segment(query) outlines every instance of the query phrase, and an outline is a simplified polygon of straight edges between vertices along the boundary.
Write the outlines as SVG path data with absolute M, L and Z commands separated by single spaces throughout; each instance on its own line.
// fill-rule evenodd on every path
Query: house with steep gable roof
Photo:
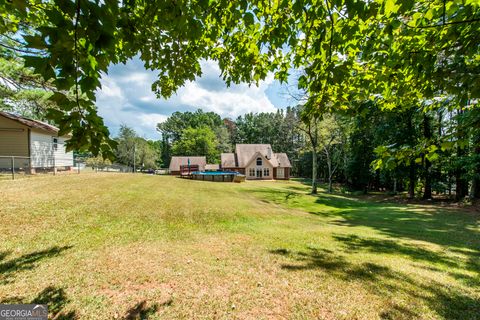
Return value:
M 234 153 L 221 153 L 221 170 L 237 171 L 245 175 L 247 180 L 266 180 L 277 179 L 288 180 L 290 177 L 291 165 L 287 155 L 284 153 L 274 153 L 270 144 L 237 144 Z

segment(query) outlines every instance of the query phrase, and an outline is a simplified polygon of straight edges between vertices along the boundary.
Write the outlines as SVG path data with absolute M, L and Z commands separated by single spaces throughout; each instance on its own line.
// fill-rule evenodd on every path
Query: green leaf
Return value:
M 384 10 L 386 15 L 389 16 L 393 13 L 396 13 L 398 10 L 399 6 L 397 5 L 395 0 L 386 0 L 385 3 L 385 8 Z
M 254 15 L 250 12 L 246 12 L 244 16 L 245 25 L 248 26 L 250 26 L 254 24 Z
M 426 10 L 428 11 L 426 12 L 424 17 L 428 20 L 432 20 L 433 16 L 433 9 L 428 9 L 430 10 Z

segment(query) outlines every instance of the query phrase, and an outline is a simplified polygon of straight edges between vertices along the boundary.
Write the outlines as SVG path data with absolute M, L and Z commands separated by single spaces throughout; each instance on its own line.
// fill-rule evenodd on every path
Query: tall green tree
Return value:
M 363 100 L 373 94 L 381 95 L 387 107 L 394 105 L 397 98 L 414 95 L 430 98 L 439 90 L 453 95 L 458 101 L 480 97 L 477 56 L 479 39 L 476 13 L 480 5 L 477 1 L 460 2 L 448 1 L 411 1 L 383 0 L 370 2 L 317 0 L 269 2 L 259 1 L 232 2 L 223 0 L 178 2 L 170 1 L 92 1 L 80 0 L 50 1 L 19 0 L 2 2 L 0 7 L 1 33 L 19 34 L 26 50 L 25 62 L 46 80 L 51 79 L 58 91 L 53 100 L 61 103 L 63 112 L 50 114 L 61 126 L 62 130 L 74 132 L 70 145 L 84 146 L 90 142 L 97 151 L 107 134 L 94 108 L 94 92 L 99 86 L 101 73 L 106 72 L 110 63 L 124 62 L 137 55 L 144 61 L 147 68 L 159 71 L 159 77 L 151 87 L 160 96 L 169 97 L 177 88 L 201 75 L 200 60 L 208 58 L 218 61 L 223 76 L 227 83 L 244 81 L 253 82 L 265 78 L 269 71 L 274 71 L 277 79 L 286 80 L 290 66 L 304 69 L 305 74 L 298 85 L 309 92 L 309 106 L 316 108 L 324 106 L 327 100 L 339 107 L 347 105 L 351 100 Z M 73 102 L 60 90 L 71 90 L 75 97 Z M 462 66 L 462 72 L 453 72 L 458 66 Z M 12 47 L 19 52 L 23 48 Z
M 139 137 L 133 129 L 123 124 L 120 128 L 118 137 L 116 138 L 117 146 L 115 151 L 116 159 L 119 163 L 124 164 L 128 166 L 135 167 L 135 169 L 150 169 L 157 168 L 160 155 L 159 151 L 155 146 L 156 144 L 143 138 Z
M 354 109 L 356 104 L 374 100 L 381 110 L 407 110 L 414 106 L 425 106 L 434 101 L 448 102 L 448 107 L 459 121 L 447 141 L 426 137 L 434 130 L 423 130 L 423 136 L 412 146 L 402 143 L 404 150 L 389 155 L 416 159 L 415 166 L 410 160 L 411 177 L 422 177 L 422 184 L 435 183 L 433 174 L 440 152 L 439 143 L 451 142 L 450 151 L 454 157 L 456 192 L 462 198 L 468 190 L 472 170 L 461 165 L 475 153 L 473 137 L 460 121 L 470 109 L 477 108 L 480 95 L 480 34 L 478 30 L 480 2 L 476 1 L 423 0 L 419 1 L 384 0 L 372 1 L 338 0 L 234 1 L 219 0 L 167 1 L 103 1 L 69 0 L 55 1 L 18 0 L 0 2 L 0 34 L 16 39 L 15 43 L 1 46 L 7 51 L 21 53 L 26 64 L 56 89 L 50 98 L 59 107 L 49 109 L 47 116 L 60 126 L 61 134 L 72 133 L 67 147 L 81 149 L 90 148 L 93 153 L 108 154 L 115 144 L 110 141 L 108 130 L 97 113 L 94 93 L 99 88 L 101 75 L 113 63 L 125 62 L 136 55 L 144 62 L 146 69 L 158 70 L 158 78 L 151 87 L 159 97 L 168 97 L 184 84 L 201 75 L 200 60 L 211 59 L 218 62 L 223 78 L 228 84 L 242 82 L 257 83 L 271 72 L 280 80 L 287 81 L 291 67 L 304 71 L 298 82 L 298 87 L 307 93 L 305 107 L 311 115 Z M 420 112 L 430 112 L 429 108 L 419 108 Z M 467 132 L 467 139 L 460 138 L 462 132 Z
M 187 128 L 183 130 L 181 139 L 177 140 L 172 147 L 172 154 L 182 156 L 206 156 L 208 163 L 215 163 L 219 161 L 218 142 L 215 134 L 209 127 L 205 127 L 193 128 Z
M 328 185 L 328 192 L 332 194 L 332 184 L 334 176 L 338 168 L 342 165 L 345 140 L 345 134 L 341 125 L 334 115 L 326 114 L 318 124 L 318 140 L 319 148 L 323 153 L 328 171 L 327 175 Z
M 312 167 L 311 184 L 311 194 L 318 194 L 318 156 L 320 140 L 319 130 L 320 130 L 319 126 L 321 119 L 321 115 L 317 114 L 313 114 L 303 113 L 300 117 L 301 121 L 298 128 L 304 132 L 308 138 L 309 146 L 311 153 Z M 305 110 L 301 110 L 300 112 L 305 112 Z
M 291 159 L 295 159 L 297 154 L 304 144 L 303 135 L 299 133 L 298 126 L 299 122 L 298 113 L 296 108 L 289 107 L 284 110 L 279 110 L 275 112 L 267 113 L 249 113 L 240 116 L 235 120 L 232 132 L 232 140 L 234 144 L 241 143 L 247 143 L 252 144 L 261 143 L 270 144 L 275 152 L 285 152 Z
M 117 139 L 116 137 L 117 145 L 116 151 L 115 153 L 117 161 L 122 164 L 133 167 L 135 160 L 136 145 L 137 135 L 135 131 L 131 128 L 125 125 L 121 125 Z
M 57 108 L 56 104 L 49 99 L 53 93 L 54 88 L 50 82 L 44 81 L 41 75 L 35 74 L 33 69 L 25 66 L 24 61 L 19 53 L 8 48 L 18 45 L 19 41 L 5 34 L 0 36 L 0 110 L 13 112 L 29 118 L 40 120 L 47 121 L 46 115 L 48 108 Z
M 224 126 L 223 121 L 219 115 L 213 112 L 204 112 L 201 108 L 193 112 L 188 111 L 184 112 L 175 112 L 165 121 L 157 125 L 157 130 L 171 143 L 181 139 L 184 130 L 188 128 L 194 128 L 207 127 L 214 131 Z
M 213 112 L 205 112 L 199 109 L 194 112 L 187 111 L 185 112 L 175 112 L 163 122 L 157 125 L 157 130 L 162 134 L 163 148 L 162 158 L 164 163 L 168 164 L 173 153 L 173 145 L 184 139 L 183 135 L 187 129 L 193 128 L 194 129 L 208 128 L 215 134 L 215 146 L 218 155 L 214 158 L 218 158 L 220 153 L 225 152 L 230 152 L 232 148 L 230 134 L 223 119 L 217 114 Z

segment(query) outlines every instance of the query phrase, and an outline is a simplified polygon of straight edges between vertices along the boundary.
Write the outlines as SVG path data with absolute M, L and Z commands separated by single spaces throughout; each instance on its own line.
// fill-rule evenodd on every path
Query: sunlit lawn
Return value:
M 48 177 L 0 182 L 0 303 L 29 302 L 49 303 L 51 317 L 88 319 L 137 318 L 166 319 L 180 318 L 299 319 L 480 319 L 480 214 L 422 206 L 392 204 L 339 195 L 308 196 L 308 187 L 298 182 L 249 182 L 242 184 L 190 181 L 172 177 L 106 173 Z

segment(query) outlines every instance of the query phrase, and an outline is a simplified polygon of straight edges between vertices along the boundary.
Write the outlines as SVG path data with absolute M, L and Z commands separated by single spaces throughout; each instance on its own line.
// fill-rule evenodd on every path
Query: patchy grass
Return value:
M 84 174 L 0 182 L 0 303 L 27 302 L 49 302 L 52 318 L 123 319 L 207 318 L 272 319 L 286 318 L 357 319 L 480 319 L 480 230 L 478 214 L 429 206 L 394 204 L 338 195 L 308 195 L 308 187 L 298 182 L 251 182 L 240 184 L 191 181 L 169 177 L 123 174 Z

